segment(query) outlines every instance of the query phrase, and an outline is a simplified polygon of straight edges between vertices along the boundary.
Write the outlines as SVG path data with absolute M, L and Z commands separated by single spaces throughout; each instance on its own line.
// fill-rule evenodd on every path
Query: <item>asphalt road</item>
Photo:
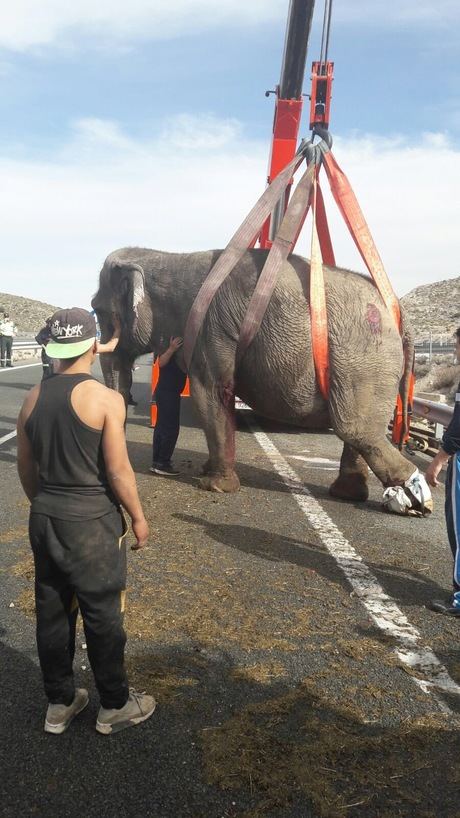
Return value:
M 75 665 L 79 684 L 88 686 L 92 703 L 62 737 L 42 733 L 45 704 L 35 653 L 32 595 L 33 577 L 27 542 L 27 505 L 16 476 L 14 422 L 26 391 L 42 377 L 40 365 L 0 371 L 0 471 L 2 488 L 0 546 L 0 641 L 1 669 L 0 814 L 4 816 L 157 816 L 161 818 L 317 818 L 321 816 L 453 818 L 460 816 L 459 738 L 460 682 L 459 622 L 435 615 L 423 606 L 431 597 L 443 595 L 450 586 L 451 564 L 444 527 L 441 491 L 432 517 L 422 520 L 395 517 L 381 512 L 379 482 L 371 475 L 371 500 L 365 505 L 339 503 L 326 492 L 336 473 L 341 447 L 334 435 L 308 434 L 246 416 L 238 421 L 237 458 L 242 487 L 236 496 L 201 493 L 195 480 L 207 451 L 188 399 L 183 401 L 182 426 L 175 459 L 183 474 L 174 480 L 149 474 L 152 431 L 148 425 L 150 369 L 145 358 L 135 373 L 134 395 L 140 404 L 129 409 L 127 432 L 129 448 L 152 533 L 150 547 L 140 554 L 129 553 L 128 666 L 133 683 L 156 694 L 159 707 L 150 722 L 112 737 L 99 736 L 94 729 L 97 699 L 80 633 Z M 423 469 L 427 462 L 420 458 L 413 462 Z

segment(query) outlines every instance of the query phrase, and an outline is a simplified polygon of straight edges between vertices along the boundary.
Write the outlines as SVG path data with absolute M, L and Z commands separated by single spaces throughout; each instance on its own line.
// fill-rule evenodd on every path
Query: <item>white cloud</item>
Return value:
M 416 0 L 400 0 L 389 4 L 387 0 L 341 0 L 334 4 L 333 16 L 335 22 L 365 25 L 382 23 L 386 26 L 400 26 L 407 23 L 440 27 L 448 26 L 454 22 L 460 21 L 460 8 L 458 0 Z
M 42 163 L 0 156 L 1 190 L 0 194 L 1 272 L 11 291 L 59 304 L 87 305 L 97 286 L 98 271 L 106 254 L 120 246 L 137 245 L 177 251 L 223 247 L 263 190 L 268 158 L 268 142 L 248 141 L 236 122 L 202 118 L 180 117 L 165 124 L 170 133 L 188 133 L 188 138 L 171 144 L 163 140 L 137 141 L 122 131 L 116 123 L 98 120 L 77 121 L 72 138 L 53 159 Z M 460 208 L 460 154 L 442 134 L 428 134 L 415 144 L 398 137 L 386 140 L 371 136 L 349 140 L 336 139 L 335 156 L 352 182 L 394 287 L 400 296 L 418 285 L 460 274 L 460 232 L 457 225 Z M 362 270 L 361 261 L 333 206 L 329 209 L 338 265 Z M 309 235 L 303 234 L 296 249 L 303 255 L 309 256 Z
M 103 0 L 40 0 L 15 0 L 15 3 L 3 3 L 0 12 L 0 45 L 13 50 L 25 50 L 33 46 L 62 45 L 63 40 L 72 43 L 75 35 L 95 36 L 103 41 L 114 39 L 123 42 L 141 39 L 159 40 L 224 26 L 228 27 L 266 23 L 274 19 L 284 19 L 286 12 L 285 0 L 206 0 Z
M 172 147 L 180 149 L 193 150 L 199 149 L 214 150 L 235 142 L 241 133 L 241 124 L 235 119 L 218 120 L 213 115 L 203 115 L 198 119 L 188 114 L 182 114 L 167 120 L 163 128 L 160 138 Z
M 458 229 L 458 214 L 460 210 L 460 150 L 454 148 L 443 134 L 426 134 L 416 143 L 397 138 L 388 140 L 372 137 L 348 141 L 337 139 L 334 150 L 336 157 L 353 186 L 389 276 L 398 295 L 403 295 L 418 285 L 460 275 L 460 233 Z M 362 263 L 351 246 L 340 218 L 334 214 L 332 231 L 337 238 L 337 263 L 362 270 Z M 331 212 L 336 213 L 331 204 Z
M 3 3 L 0 9 L 0 47 L 21 51 L 36 47 L 76 45 L 93 37 L 98 44 L 112 42 L 127 43 L 137 40 L 158 40 L 193 34 L 200 31 L 231 27 L 266 24 L 278 19 L 283 27 L 287 16 L 288 0 L 161 0 L 97 0 L 17 0 Z M 445 27 L 460 22 L 460 7 L 457 0 L 399 0 L 389 6 L 388 0 L 343 0 L 334 5 L 333 24 L 347 23 L 362 26 L 379 24 L 386 27 L 412 25 L 429 25 L 433 27 Z M 322 8 L 317 8 L 314 18 L 319 21 L 322 15 Z

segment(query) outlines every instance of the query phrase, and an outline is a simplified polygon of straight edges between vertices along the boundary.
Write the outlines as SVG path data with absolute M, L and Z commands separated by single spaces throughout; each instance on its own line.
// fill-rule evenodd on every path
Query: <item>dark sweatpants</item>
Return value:
M 180 392 L 176 391 L 162 390 L 157 388 L 155 392 L 155 400 L 157 407 L 157 419 L 154 431 L 153 442 L 153 451 L 152 460 L 154 465 L 166 465 L 170 463 L 180 431 L 180 413 L 181 399 Z
M 127 527 L 118 508 L 98 519 L 73 521 L 61 520 L 41 514 L 30 513 L 29 534 L 35 562 L 35 591 L 37 626 L 37 646 L 46 694 L 50 703 L 70 704 L 74 697 L 75 689 L 72 666 L 75 649 L 75 631 L 78 607 L 82 614 L 89 661 L 94 675 L 102 706 L 107 709 L 124 707 L 129 695 L 128 683 L 124 667 L 124 651 L 126 636 L 123 627 L 123 614 L 126 583 L 126 549 L 122 540 Z
M 41 357 L 42 362 L 43 372 L 42 378 L 45 379 L 52 376 L 54 373 L 54 364 L 53 359 L 48 356 L 46 352 L 45 348 L 42 348 Z

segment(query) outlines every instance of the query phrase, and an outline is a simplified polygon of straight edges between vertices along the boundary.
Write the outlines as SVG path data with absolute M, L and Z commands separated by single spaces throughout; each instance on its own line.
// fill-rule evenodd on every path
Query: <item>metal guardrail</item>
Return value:
M 453 411 L 452 407 L 439 403 L 414 397 L 413 402 L 413 413 L 419 417 L 421 417 L 443 426 L 448 426 L 452 417 Z
M 453 413 L 452 407 L 437 402 L 414 397 L 412 406 L 413 412 L 410 423 L 410 434 L 409 439 L 405 445 L 405 449 L 408 454 L 413 454 L 417 452 L 422 452 L 429 456 L 434 457 L 438 453 L 444 429 L 450 423 Z M 394 420 L 390 420 L 389 431 L 391 432 Z
M 13 349 L 19 350 L 23 350 L 30 349 L 37 350 L 41 349 L 41 345 L 33 340 L 17 340 L 15 339 L 13 343 Z

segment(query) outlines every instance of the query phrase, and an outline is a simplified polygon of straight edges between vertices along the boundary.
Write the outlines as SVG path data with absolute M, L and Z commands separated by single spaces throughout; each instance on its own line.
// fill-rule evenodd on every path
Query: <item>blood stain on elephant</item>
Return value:
M 366 319 L 371 331 L 372 335 L 381 335 L 382 328 L 381 325 L 381 314 L 379 308 L 374 304 L 368 303 L 367 308 L 366 315 Z

